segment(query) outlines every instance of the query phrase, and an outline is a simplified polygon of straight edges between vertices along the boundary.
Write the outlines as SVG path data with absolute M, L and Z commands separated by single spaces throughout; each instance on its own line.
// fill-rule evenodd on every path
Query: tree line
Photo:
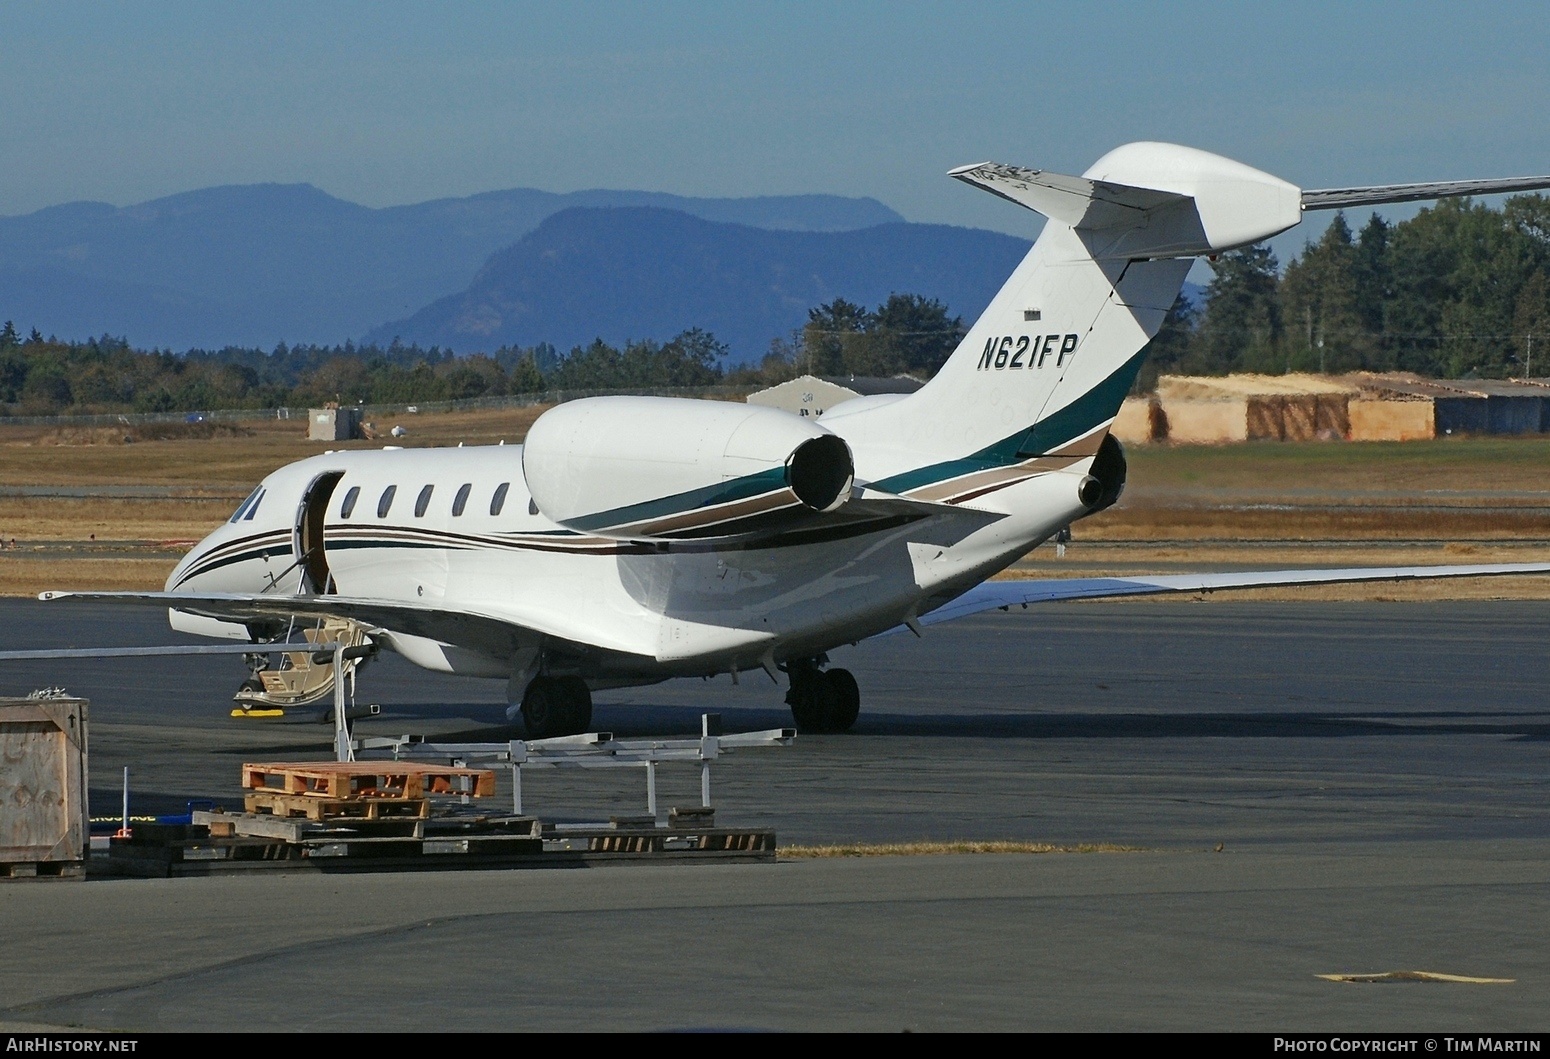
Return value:
M 0 416 L 111 412 L 188 412 L 217 409 L 316 407 L 333 400 L 345 404 L 394 404 L 530 394 L 553 390 L 587 390 L 744 385 L 755 389 L 806 373 L 880 375 L 914 372 L 925 378 L 934 372 L 958 344 L 964 325 L 938 301 L 912 294 L 894 294 L 873 311 L 840 299 L 811 310 L 807 326 L 775 342 L 759 364 L 728 365 L 729 348 L 705 330 L 689 329 L 667 341 L 630 341 L 617 346 L 598 340 L 562 353 L 549 344 L 502 348 L 490 354 L 458 355 L 447 349 L 409 345 L 279 345 L 271 350 L 237 347 L 183 352 L 133 349 L 127 339 L 109 335 L 80 342 L 45 338 L 35 329 L 24 338 L 8 320 L 0 330 Z
M 1498 209 L 1466 199 L 1448 199 L 1394 225 L 1375 214 L 1355 233 L 1342 213 L 1281 272 L 1271 249 L 1261 245 L 1220 255 L 1200 306 L 1181 298 L 1168 314 L 1137 387 L 1148 388 L 1159 373 L 1218 375 L 1242 371 L 1276 374 L 1287 372 L 1403 371 L 1443 378 L 1550 375 L 1550 198 L 1537 194 L 1511 197 Z
M 691 329 L 665 341 L 593 342 L 563 353 L 546 344 L 464 356 L 438 347 L 281 344 L 270 350 L 234 347 L 183 352 L 135 349 L 121 336 L 64 342 L 32 330 L 24 339 L 9 321 L 0 330 L 0 414 L 25 415 L 94 412 L 166 412 L 321 405 L 325 402 L 391 404 L 518 395 L 549 391 L 776 384 L 801 374 L 930 377 L 965 334 L 964 321 L 931 297 L 895 293 L 874 309 L 839 298 L 810 310 L 804 327 L 775 342 L 757 365 L 729 365 L 729 349 L 706 330 Z M 1538 194 L 1511 197 L 1498 209 L 1466 199 L 1446 200 L 1394 225 L 1375 214 L 1355 233 L 1341 214 L 1282 271 L 1269 247 L 1258 245 L 1219 256 L 1200 305 L 1181 296 L 1168 313 L 1137 386 L 1146 390 L 1162 372 L 1216 375 L 1237 372 L 1401 370 L 1445 378 L 1550 374 L 1550 198 Z

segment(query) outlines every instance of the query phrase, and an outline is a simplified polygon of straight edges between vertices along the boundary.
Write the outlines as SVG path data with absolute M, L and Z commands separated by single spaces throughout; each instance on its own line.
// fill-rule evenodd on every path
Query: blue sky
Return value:
M 948 167 L 989 158 L 1077 173 L 1109 148 L 1132 139 L 1167 139 L 1226 154 L 1308 187 L 1550 172 L 1550 9 L 1539 4 L 1079 4 L 899 3 L 496 3 L 420 4 L 10 3 L 0 13 L 0 216 L 84 198 L 123 204 L 218 183 L 309 182 L 351 201 L 383 206 L 515 186 L 639 188 L 705 196 L 826 192 L 873 195 L 912 219 L 1032 232 L 1032 217 L 943 177 Z M 1284 256 L 1312 232 L 1307 225 L 1277 243 Z

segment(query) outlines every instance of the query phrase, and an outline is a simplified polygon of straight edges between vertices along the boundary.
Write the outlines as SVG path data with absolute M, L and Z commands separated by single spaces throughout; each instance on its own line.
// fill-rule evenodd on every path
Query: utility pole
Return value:
M 1313 331 L 1312 306 L 1309 305 L 1305 307 L 1305 319 L 1308 351 L 1311 357 L 1313 346 Z M 1287 368 L 1287 372 L 1290 373 L 1290 352 L 1288 349 Z

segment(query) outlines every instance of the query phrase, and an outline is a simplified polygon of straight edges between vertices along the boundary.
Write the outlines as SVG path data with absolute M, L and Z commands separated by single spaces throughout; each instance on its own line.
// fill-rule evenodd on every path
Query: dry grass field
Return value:
M 1406 492 L 1447 491 L 1510 493 L 1525 491 L 1550 495 L 1550 436 L 1451 438 L 1412 442 L 1260 442 L 1215 446 L 1140 445 L 1127 447 L 1131 481 L 1159 487 L 1195 487 L 1263 491 L 1289 490 Z
M 1068 845 L 1015 841 L 977 841 L 923 842 L 810 846 L 794 845 L 781 847 L 777 859 L 788 860 L 890 856 L 988 854 L 1122 853 L 1149 852 L 1145 848 L 1107 843 L 1088 843 Z
M 213 491 L 221 495 L 242 495 L 274 468 L 331 449 L 373 449 L 388 443 L 407 446 L 518 443 L 544 406 L 379 418 L 374 423 L 383 434 L 400 424 L 409 432 L 401 439 L 323 443 L 306 440 L 306 418 L 241 424 L 240 432 L 207 433 L 198 429 L 206 424 L 191 424 L 181 437 L 154 437 L 166 431 L 142 427 L 73 429 L 0 425 L 0 486 L 33 485 L 161 485 Z
M 1185 572 L 1196 570 L 1550 560 L 1550 438 L 1455 438 L 1413 443 L 1256 443 L 1228 446 L 1132 446 L 1129 489 L 1121 505 L 1075 526 L 1076 539 L 1062 560 L 1046 545 L 1009 571 L 1007 576 L 1032 577 Z M 183 548 L 218 525 L 259 479 L 278 466 L 333 448 L 372 449 L 383 440 L 325 444 L 305 440 L 305 419 L 256 423 L 72 429 L 0 425 L 0 541 L 0 595 L 29 595 L 45 589 L 158 589 Z M 411 446 L 519 443 L 543 407 L 376 418 L 379 433 L 401 424 L 408 434 L 392 443 Z M 1415 599 L 1432 598 L 1550 598 L 1550 579 L 1516 578 L 1406 585 L 1391 584 L 1231 593 L 1234 598 Z

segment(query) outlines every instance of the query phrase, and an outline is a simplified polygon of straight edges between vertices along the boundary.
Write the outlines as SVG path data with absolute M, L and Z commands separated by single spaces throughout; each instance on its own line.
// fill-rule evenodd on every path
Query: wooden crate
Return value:
M 492 770 L 460 768 L 422 763 L 375 761 L 368 762 L 245 763 L 242 767 L 242 786 L 250 790 L 322 797 L 337 800 L 364 798 L 375 799 L 420 799 L 432 795 L 468 794 L 474 797 L 486 797 L 495 794 L 495 776 Z
M 89 852 L 89 813 L 87 801 L 87 699 L 0 699 L 0 878 L 39 877 L 78 877 Z

